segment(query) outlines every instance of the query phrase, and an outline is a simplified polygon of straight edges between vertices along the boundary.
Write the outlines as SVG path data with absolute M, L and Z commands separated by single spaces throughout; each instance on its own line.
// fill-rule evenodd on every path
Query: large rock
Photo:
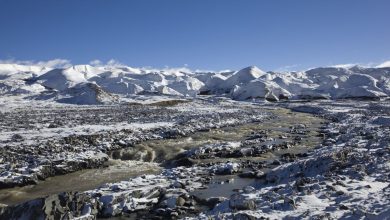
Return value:
M 232 195 L 229 201 L 229 205 L 230 209 L 235 210 L 255 210 L 256 208 L 256 204 L 254 200 L 253 199 L 249 199 L 242 195 L 238 194 L 233 194 L 235 195 Z
M 62 194 L 49 196 L 45 198 L 37 199 L 18 205 L 0 208 L 0 219 L 72 219 L 75 217 L 79 217 L 84 220 L 95 219 L 98 213 L 98 208 L 99 206 L 98 201 L 92 198 L 86 194 L 70 193 L 60 193 Z

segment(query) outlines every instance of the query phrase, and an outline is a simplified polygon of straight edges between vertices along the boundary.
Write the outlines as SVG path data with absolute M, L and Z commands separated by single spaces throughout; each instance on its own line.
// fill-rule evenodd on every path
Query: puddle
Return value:
M 161 169 L 156 163 L 147 163 L 136 161 L 109 160 L 107 165 L 110 165 L 108 167 L 96 169 L 87 169 L 64 175 L 56 176 L 47 178 L 45 181 L 42 181 L 35 185 L 31 185 L 22 187 L 17 187 L 9 189 L 4 189 L 0 190 L 0 203 L 10 205 L 19 203 L 33 199 L 43 197 L 52 194 L 57 194 L 66 191 L 84 191 L 96 188 L 105 183 L 122 181 L 142 174 L 148 174 L 159 173 Z
M 206 189 L 197 190 L 192 192 L 190 192 L 190 194 L 198 197 L 199 198 L 204 199 L 212 197 L 224 197 L 228 198 L 239 190 L 247 186 L 255 186 L 261 183 L 257 180 L 252 178 L 241 178 L 236 175 L 227 175 L 225 176 L 215 176 L 210 184 L 208 184 L 208 188 Z

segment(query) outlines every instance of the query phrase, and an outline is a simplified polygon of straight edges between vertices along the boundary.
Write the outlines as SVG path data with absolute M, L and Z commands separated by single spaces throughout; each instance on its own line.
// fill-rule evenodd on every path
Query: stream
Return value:
M 320 143 L 321 139 L 318 135 L 323 119 L 304 113 L 292 112 L 288 109 L 266 109 L 274 114 L 278 117 L 259 123 L 252 123 L 231 127 L 216 129 L 205 132 L 198 132 L 186 137 L 175 139 L 152 140 L 143 142 L 132 147 L 115 151 L 109 153 L 110 159 L 104 168 L 83 170 L 64 175 L 51 177 L 34 185 L 0 190 L 0 204 L 13 205 L 33 199 L 43 197 L 52 194 L 56 194 L 65 191 L 84 191 L 94 189 L 105 183 L 122 181 L 137 176 L 144 174 L 157 174 L 163 169 L 160 163 L 172 159 L 178 154 L 186 150 L 208 144 L 226 142 L 236 142 L 243 141 L 249 135 L 262 130 L 266 130 L 271 138 L 267 144 L 280 143 L 292 140 L 298 136 L 301 138 L 300 144 L 291 148 L 273 152 L 266 153 L 260 157 L 248 157 L 244 160 L 265 161 L 271 161 L 277 159 L 284 153 L 305 153 Z M 241 178 L 236 175 L 215 176 L 208 188 L 194 192 L 193 194 L 200 197 L 230 196 L 235 190 L 240 189 L 248 185 L 256 185 L 256 180 L 247 178 Z M 306 124 L 308 133 L 303 135 L 297 134 L 292 135 L 287 132 L 295 124 Z M 228 161 L 241 160 L 244 158 L 212 158 L 204 161 Z

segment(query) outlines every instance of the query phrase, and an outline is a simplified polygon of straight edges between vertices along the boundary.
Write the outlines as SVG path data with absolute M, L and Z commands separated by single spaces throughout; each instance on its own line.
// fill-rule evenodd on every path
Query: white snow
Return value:
M 0 142 L 4 142 L 11 139 L 13 135 L 18 134 L 22 135 L 27 139 L 17 144 L 25 142 L 33 142 L 36 140 L 41 140 L 39 141 L 50 139 L 70 136 L 71 135 L 87 135 L 96 134 L 107 131 L 119 131 L 125 129 L 134 130 L 132 131 L 141 130 L 145 130 L 162 127 L 170 127 L 175 124 L 172 122 L 166 122 L 144 123 L 128 123 L 124 122 L 120 123 L 105 125 L 81 125 L 72 127 L 54 128 L 42 128 L 39 130 L 24 130 L 4 132 L 0 133 Z
M 383 68 L 390 67 L 390 60 L 389 60 L 387 61 L 386 61 L 382 63 L 375 67 L 379 68 Z
M 107 99 L 109 103 L 118 99 L 108 96 L 111 94 L 121 99 L 131 95 L 152 94 L 174 96 L 187 96 L 194 97 L 200 94 L 206 94 L 223 95 L 238 100 L 266 99 L 272 101 L 277 101 L 281 99 L 334 99 L 357 98 L 379 99 L 390 95 L 390 68 L 384 65 L 377 68 L 370 68 L 353 65 L 321 68 L 317 68 L 301 72 L 265 72 L 254 66 L 251 66 L 235 72 L 194 72 L 186 68 L 168 69 L 133 68 L 122 65 L 111 65 L 101 66 L 79 65 L 54 69 L 49 66 L 39 66 L 15 64 L 0 64 L 0 94 L 10 94 L 15 95 L 26 94 L 32 99 L 52 99 L 60 102 L 63 97 L 72 97 L 66 103 L 81 104 L 103 104 Z M 91 83 L 109 95 L 102 101 L 94 101 L 98 95 L 93 90 L 74 93 L 75 89 Z M 86 98 L 93 101 L 79 101 Z

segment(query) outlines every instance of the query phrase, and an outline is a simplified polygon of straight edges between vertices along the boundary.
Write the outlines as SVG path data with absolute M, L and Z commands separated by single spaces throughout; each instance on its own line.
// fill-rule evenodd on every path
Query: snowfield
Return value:
M 23 95 L 23 99 L 34 100 L 50 100 L 62 103 L 83 104 L 117 103 L 126 98 L 136 95 L 152 94 L 185 97 L 194 97 L 199 94 L 218 95 L 223 95 L 236 100 L 251 100 L 256 99 L 274 101 L 282 100 L 315 99 L 338 99 L 355 98 L 376 100 L 390 95 L 390 67 L 376 68 L 367 68 L 356 66 L 346 68 L 334 67 L 316 68 L 301 72 L 265 72 L 254 66 L 237 71 L 225 72 L 196 72 L 186 69 L 165 69 L 161 70 L 142 68 L 133 68 L 125 66 L 101 66 L 79 65 L 61 69 L 54 69 L 47 67 L 29 66 L 14 64 L 0 64 L 0 94 L 7 96 Z

